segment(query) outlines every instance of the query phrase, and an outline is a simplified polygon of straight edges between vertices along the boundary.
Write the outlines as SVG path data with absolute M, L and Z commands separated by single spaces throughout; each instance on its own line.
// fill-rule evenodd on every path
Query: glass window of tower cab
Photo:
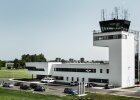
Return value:
M 115 19 L 115 18 L 112 20 L 100 21 L 100 25 L 102 33 L 103 32 L 109 32 L 122 31 L 128 31 L 129 30 L 130 22 L 130 21 L 123 19 Z

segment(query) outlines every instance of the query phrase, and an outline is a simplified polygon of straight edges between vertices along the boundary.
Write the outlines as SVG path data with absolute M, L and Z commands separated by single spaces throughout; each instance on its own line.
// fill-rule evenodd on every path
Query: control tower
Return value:
M 105 20 L 104 15 L 104 10 L 102 13 L 103 20 L 99 22 L 101 31 L 93 31 L 93 45 L 96 46 L 105 47 L 109 48 L 109 84 L 111 84 L 115 86 L 124 87 L 134 86 L 135 84 L 139 79 L 139 74 L 138 70 L 139 70 L 138 58 L 139 52 L 138 54 L 139 39 L 138 32 L 136 31 L 130 31 L 129 29 L 131 21 L 127 20 L 126 15 L 127 17 L 126 11 L 124 14 L 124 18 L 118 18 L 118 9 L 115 9 L 115 16 L 113 17 L 109 20 Z

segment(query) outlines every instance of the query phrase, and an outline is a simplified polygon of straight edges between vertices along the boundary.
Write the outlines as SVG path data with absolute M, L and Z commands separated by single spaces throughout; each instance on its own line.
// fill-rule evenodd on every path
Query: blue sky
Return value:
M 22 54 L 36 54 L 43 53 L 47 59 L 55 59 L 56 57 L 60 57 L 66 59 L 72 58 L 77 59 L 83 57 L 87 60 L 93 60 L 91 59 L 100 60 L 108 60 L 108 49 L 101 48 L 97 47 L 93 47 L 93 37 L 92 30 L 99 30 L 99 25 L 98 23 L 101 19 L 101 9 L 106 9 L 108 17 L 110 17 L 110 14 L 113 10 L 115 6 L 123 8 L 127 8 L 130 14 L 129 18 L 132 22 L 131 25 L 131 29 L 139 30 L 140 26 L 139 21 L 140 11 L 139 13 L 140 5 L 139 7 L 140 1 L 138 0 L 0 0 L 0 42 L 1 46 L 0 51 L 0 59 L 5 60 L 12 60 L 16 58 L 20 58 Z

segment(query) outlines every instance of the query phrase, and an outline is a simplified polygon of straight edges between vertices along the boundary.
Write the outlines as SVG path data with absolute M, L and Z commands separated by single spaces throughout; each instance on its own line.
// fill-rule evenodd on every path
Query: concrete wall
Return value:
M 119 32 L 110 32 L 106 33 L 94 34 L 94 36 L 101 36 L 110 35 L 123 34 L 127 35 L 127 39 L 118 39 L 102 40 L 94 41 L 93 44 L 94 46 L 109 47 L 109 63 L 110 75 L 109 80 L 110 78 L 110 84 L 112 84 L 114 85 L 123 87 L 132 86 L 134 85 L 134 35 L 130 33 L 121 31 Z
M 53 64 L 54 68 L 85 68 L 85 69 L 87 68 L 96 69 L 96 73 L 82 72 L 68 72 L 54 71 L 53 76 L 63 76 L 64 78 L 64 80 L 60 80 L 60 82 L 71 82 L 73 80 L 71 79 L 73 76 L 75 82 L 76 80 L 77 82 L 77 77 L 78 77 L 80 82 L 82 82 L 82 78 L 85 78 L 85 82 L 88 82 L 88 79 L 91 78 L 106 79 L 110 78 L 109 77 L 109 72 L 107 75 L 106 70 L 107 68 L 108 70 L 108 64 L 61 64 L 57 65 L 58 64 L 54 65 Z M 104 70 L 103 71 L 103 73 L 100 73 L 100 69 Z M 68 77 L 68 81 L 67 80 L 66 78 Z
M 134 45 L 135 45 L 134 42 L 134 35 L 126 32 L 124 32 L 122 33 L 127 35 L 127 39 L 122 39 L 122 87 L 124 87 L 133 86 L 135 83 L 135 60 Z

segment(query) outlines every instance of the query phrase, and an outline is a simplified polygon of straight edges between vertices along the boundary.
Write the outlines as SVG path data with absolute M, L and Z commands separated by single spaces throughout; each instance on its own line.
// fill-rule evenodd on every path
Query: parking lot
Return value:
M 46 90 L 43 92 L 37 92 L 32 89 L 33 90 L 26 90 L 28 91 L 32 91 L 34 93 L 38 93 L 46 95 L 54 95 L 63 96 L 68 95 L 63 92 L 65 88 L 72 88 L 78 90 L 78 86 L 72 86 L 60 84 L 49 83 L 49 84 L 38 82 L 40 81 L 32 81 L 28 82 L 24 81 L 20 81 L 11 79 L 1 78 L 0 81 L 0 83 L 6 83 L 4 82 L 15 84 L 17 82 L 23 82 L 25 84 L 29 85 L 31 83 L 36 83 L 44 87 L 45 87 Z M 103 89 L 103 87 L 97 87 L 85 88 L 86 93 L 87 92 L 100 93 L 114 95 L 124 96 L 131 97 L 136 97 L 140 98 L 140 87 L 138 86 L 131 88 L 124 88 L 126 89 L 119 88 L 107 89 Z M 12 88 L 8 88 L 10 89 L 19 90 L 20 88 L 19 86 L 15 86 Z
M 42 83 L 38 81 L 31 81 L 29 82 L 16 80 L 10 79 L 2 78 L 0 79 L 1 87 L 3 83 L 9 83 L 14 84 L 18 82 L 22 82 L 23 84 L 30 85 L 32 83 L 34 83 L 39 84 L 39 85 L 44 87 L 45 89 L 45 91 L 43 92 L 37 92 L 32 89 L 30 90 L 26 90 L 28 91 L 32 91 L 34 93 L 38 93 L 46 95 L 48 94 L 51 95 L 55 95 L 64 96 L 68 94 L 63 93 L 64 89 L 64 88 L 68 87 L 67 88 L 71 87 L 70 88 L 76 89 L 79 87 L 72 87 L 68 85 L 56 84 L 48 83 L 50 84 L 44 83 Z M 12 88 L 8 88 L 8 89 L 21 90 L 20 87 L 21 86 L 13 86 Z M 7 87 L 2 87 L 5 88 Z

